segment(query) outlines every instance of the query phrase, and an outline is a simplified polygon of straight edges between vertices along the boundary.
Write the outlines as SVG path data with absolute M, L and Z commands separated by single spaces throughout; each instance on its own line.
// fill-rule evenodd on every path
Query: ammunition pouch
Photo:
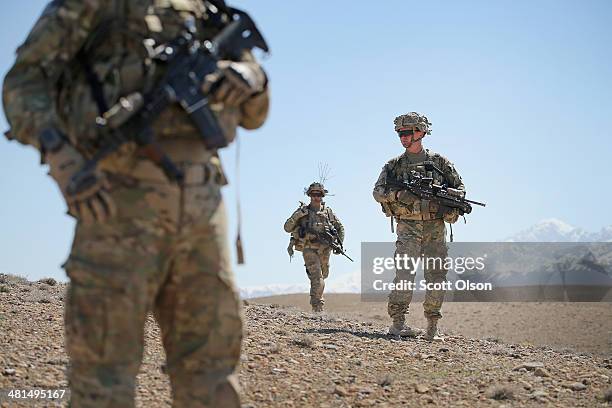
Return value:
M 381 205 L 382 212 L 384 213 L 386 217 L 390 217 L 394 215 L 394 214 L 391 208 L 390 204 L 385 202 L 386 203 L 380 203 Z
M 446 212 L 443 217 L 444 221 L 450 224 L 451 224 L 455 223 L 458 219 L 459 217 L 459 213 L 456 211 L 451 211 L 453 210 Z
M 380 203 L 384 214 L 388 217 L 392 216 L 398 219 L 417 220 L 426 220 L 439 219 L 443 217 L 443 215 L 440 211 L 440 206 L 435 202 L 424 200 L 417 200 L 412 203 L 408 204 L 398 201 Z
M 290 244 L 291 245 L 292 244 L 295 250 L 298 251 L 303 251 L 305 242 L 304 239 L 299 236 L 299 232 L 296 230 L 291 233 Z

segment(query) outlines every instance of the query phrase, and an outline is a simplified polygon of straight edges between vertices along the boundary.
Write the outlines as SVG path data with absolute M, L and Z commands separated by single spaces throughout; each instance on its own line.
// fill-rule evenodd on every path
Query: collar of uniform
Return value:
M 316 210 L 318 211 L 322 211 L 325 207 L 325 202 L 322 201 L 320 207 Z M 308 204 L 308 208 L 313 210 L 316 209 L 312 207 L 311 204 Z
M 427 153 L 426 149 L 422 149 L 419 153 L 413 153 L 409 152 L 406 150 L 402 156 L 402 157 L 407 159 L 410 163 L 416 163 L 425 161 L 427 157 Z

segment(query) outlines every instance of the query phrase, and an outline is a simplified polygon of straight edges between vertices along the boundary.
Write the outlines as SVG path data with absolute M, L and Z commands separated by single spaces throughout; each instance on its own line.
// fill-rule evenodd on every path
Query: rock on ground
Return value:
M 248 303 L 245 307 L 245 338 L 239 372 L 244 407 L 343 407 L 454 406 L 475 407 L 526 406 L 585 407 L 610 406 L 602 400 L 611 387 L 612 366 L 605 356 L 556 350 L 546 347 L 469 338 L 456 334 L 447 337 L 444 343 L 430 343 L 420 338 L 404 339 L 386 335 L 386 324 L 360 321 L 334 314 L 314 314 L 289 307 Z M 67 386 L 65 371 L 68 360 L 63 348 L 63 309 L 64 285 L 3 278 L 0 283 L 5 289 L 0 291 L 0 389 L 59 388 Z M 153 319 L 149 317 L 145 331 L 146 351 L 138 378 L 137 407 L 169 407 L 171 402 L 168 378 L 163 371 L 164 356 L 159 329 Z

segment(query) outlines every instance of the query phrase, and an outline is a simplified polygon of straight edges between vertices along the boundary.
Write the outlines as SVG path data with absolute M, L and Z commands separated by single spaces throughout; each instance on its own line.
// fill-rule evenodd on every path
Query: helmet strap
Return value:
M 415 140 L 416 139 L 412 138 L 407 148 L 409 148 L 414 144 L 418 142 L 424 138 L 426 136 L 424 135 L 419 138 Z

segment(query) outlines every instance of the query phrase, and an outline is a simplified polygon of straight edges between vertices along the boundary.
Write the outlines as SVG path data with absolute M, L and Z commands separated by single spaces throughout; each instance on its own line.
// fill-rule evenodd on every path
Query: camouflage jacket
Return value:
M 409 181 L 411 171 L 416 171 L 424 175 L 432 177 L 436 183 L 445 184 L 449 187 L 464 190 L 462 179 L 451 162 L 443 156 L 425 149 L 421 154 L 405 153 L 387 162 L 383 168 L 375 184 L 373 191 L 373 198 L 382 205 L 383 212 L 388 216 L 394 216 L 399 219 L 418 220 L 425 220 L 442 218 L 439 214 L 435 214 L 438 209 L 433 202 L 424 207 L 419 199 L 414 199 L 409 202 L 401 202 L 396 199 L 397 188 L 392 188 L 387 185 L 387 180 Z M 438 168 L 442 170 L 442 174 L 436 171 L 426 174 L 423 164 L 426 161 L 432 161 Z
M 292 234 L 292 240 L 297 250 L 310 247 L 317 248 L 323 246 L 314 234 L 306 232 L 311 229 L 317 232 L 322 232 L 327 228 L 332 227 L 337 231 L 340 241 L 343 242 L 345 232 L 342 224 L 331 208 L 322 203 L 320 208 L 316 210 L 307 205 L 303 204 L 287 219 L 284 225 L 284 230 Z
M 163 67 L 151 60 L 144 45 L 144 39 L 153 39 L 158 45 L 176 38 L 185 27 L 186 21 L 195 21 L 198 38 L 203 39 L 212 38 L 223 26 L 223 20 L 218 13 L 220 24 L 209 17 L 210 3 L 196 0 L 53 0 L 45 9 L 25 41 L 18 49 L 15 63 L 6 76 L 3 88 L 3 99 L 6 115 L 11 126 L 9 138 L 38 147 L 38 136 L 44 128 L 54 127 L 66 134 L 73 145 L 87 157 L 95 153 L 100 136 L 96 126 L 96 118 L 99 114 L 82 61 L 85 60 L 102 85 L 103 93 L 108 106 L 115 104 L 119 98 L 135 91 L 150 91 L 163 75 Z M 268 89 L 238 107 L 211 106 L 230 140 L 234 138 L 237 125 L 252 130 L 262 125 L 267 115 L 268 107 Z M 162 144 L 177 139 L 196 141 L 200 135 L 187 114 L 178 105 L 167 108 L 154 124 L 153 131 Z M 201 149 L 196 160 L 206 161 L 215 155 Z M 251 53 L 244 53 L 243 61 L 255 62 Z M 185 150 L 185 147 L 170 146 L 170 150 Z

